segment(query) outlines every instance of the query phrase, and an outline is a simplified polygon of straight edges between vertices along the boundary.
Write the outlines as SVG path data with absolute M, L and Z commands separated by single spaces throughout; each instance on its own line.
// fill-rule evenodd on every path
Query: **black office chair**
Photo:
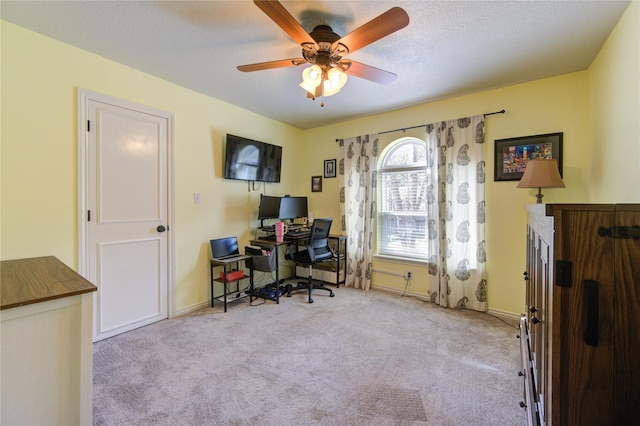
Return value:
M 324 286 L 322 281 L 314 280 L 312 276 L 313 270 L 313 264 L 329 259 L 334 256 L 328 242 L 331 225 L 333 219 L 329 218 L 324 219 L 315 219 L 313 223 L 307 244 L 306 249 L 293 253 L 292 258 L 296 263 L 308 268 L 309 273 L 307 281 L 299 281 L 296 287 L 287 286 L 287 297 L 291 297 L 291 292 L 303 289 L 308 289 L 308 303 L 314 303 L 311 295 L 313 289 L 321 289 L 329 292 L 330 297 L 335 297 L 332 290 Z

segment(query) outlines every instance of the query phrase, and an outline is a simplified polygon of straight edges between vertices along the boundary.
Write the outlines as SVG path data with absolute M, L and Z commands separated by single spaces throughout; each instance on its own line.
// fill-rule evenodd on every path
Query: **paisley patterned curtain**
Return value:
M 378 156 L 378 134 L 371 134 L 352 138 L 339 140 L 340 147 L 339 174 L 341 221 L 341 230 L 347 236 L 347 251 L 346 286 L 370 290 L 372 271 L 372 243 L 376 205 L 375 201 L 376 189 L 376 172 Z
M 485 180 L 484 137 L 484 115 L 430 124 L 426 126 L 428 151 L 430 155 L 428 166 L 430 170 L 429 187 L 436 193 L 428 209 L 430 243 L 429 282 L 431 300 L 440 306 L 487 311 L 485 268 L 486 259 L 484 230 L 485 214 L 484 184 Z

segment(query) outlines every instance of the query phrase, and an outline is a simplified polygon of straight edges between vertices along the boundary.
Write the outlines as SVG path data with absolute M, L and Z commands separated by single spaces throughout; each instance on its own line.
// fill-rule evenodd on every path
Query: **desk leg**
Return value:
M 211 268 L 211 306 L 213 309 L 213 302 L 215 299 L 215 297 L 213 297 L 213 271 L 214 267 L 212 263 Z
M 223 267 L 224 276 L 223 280 L 224 290 L 223 288 L 224 294 L 224 311 L 226 314 L 227 310 L 227 295 L 228 291 L 227 272 L 227 267 L 226 263 Z
M 348 264 L 348 247 L 347 243 L 348 237 L 345 236 L 342 240 L 342 244 L 344 244 L 344 249 L 343 264 L 342 266 L 344 270 L 344 277 L 343 282 L 346 287 L 347 272 L 346 268 Z M 339 277 L 340 271 L 338 271 L 338 282 L 340 282 Z M 340 252 L 339 255 L 340 257 Z
M 340 280 L 340 270 L 341 264 L 340 260 L 341 248 L 341 238 L 337 238 L 337 245 L 336 249 L 337 253 L 336 272 L 336 287 L 339 288 Z
M 279 245 L 277 244 L 275 245 L 276 267 L 276 278 L 275 282 L 276 284 L 275 289 L 275 293 L 276 303 L 279 304 L 279 294 L 280 284 L 279 263 Z
M 254 285 L 254 271 L 252 266 L 250 269 L 249 267 L 250 273 L 250 307 L 253 301 Z

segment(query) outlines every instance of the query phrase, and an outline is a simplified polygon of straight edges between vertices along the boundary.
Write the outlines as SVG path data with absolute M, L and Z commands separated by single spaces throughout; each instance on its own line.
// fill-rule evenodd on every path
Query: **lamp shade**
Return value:
M 552 159 L 535 159 L 527 162 L 524 174 L 517 186 L 519 188 L 538 188 L 537 200 L 536 203 L 541 205 L 543 196 L 541 192 L 541 188 L 561 187 L 566 187 L 561 178 L 556 160 Z
M 521 188 L 540 188 L 561 187 L 565 187 L 559 172 L 557 161 L 553 159 L 535 159 L 527 162 L 524 174 L 516 187 Z

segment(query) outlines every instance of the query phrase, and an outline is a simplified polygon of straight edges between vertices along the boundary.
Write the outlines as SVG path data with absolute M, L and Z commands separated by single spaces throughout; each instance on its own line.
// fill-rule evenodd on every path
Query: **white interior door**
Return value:
M 95 297 L 94 322 L 94 342 L 168 317 L 169 242 L 170 182 L 169 160 L 171 143 L 172 115 L 105 97 L 89 95 L 85 100 L 86 113 L 85 146 L 86 171 L 85 224 L 86 258 L 84 275 L 99 288 Z

